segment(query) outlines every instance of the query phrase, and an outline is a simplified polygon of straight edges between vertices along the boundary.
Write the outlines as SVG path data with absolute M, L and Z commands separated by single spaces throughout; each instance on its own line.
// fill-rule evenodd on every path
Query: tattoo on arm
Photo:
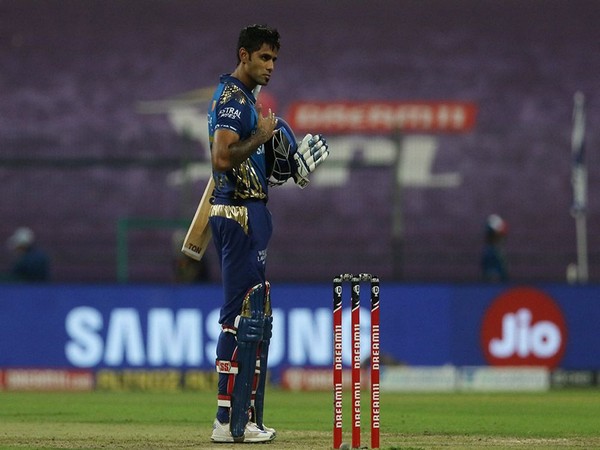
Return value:
M 242 141 L 238 141 L 229 145 L 229 158 L 231 167 L 236 167 L 250 157 L 262 144 L 268 140 L 259 130 L 247 139 Z

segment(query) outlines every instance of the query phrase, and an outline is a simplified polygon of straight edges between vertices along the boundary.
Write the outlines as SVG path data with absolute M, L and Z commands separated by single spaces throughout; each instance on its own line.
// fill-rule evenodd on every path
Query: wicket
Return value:
M 352 448 L 360 448 L 361 434 L 361 371 L 360 348 L 360 298 L 361 282 L 370 282 L 371 299 L 371 316 L 370 333 L 371 337 L 370 354 L 370 387 L 371 409 L 371 449 L 379 448 L 380 418 L 379 351 L 380 336 L 379 297 L 379 277 L 370 274 L 362 273 L 357 275 L 342 274 L 333 278 L 333 352 L 334 415 L 333 434 L 333 449 L 339 449 L 342 443 L 342 398 L 343 394 L 342 333 L 343 282 L 350 282 L 351 288 L 351 385 L 352 419 Z

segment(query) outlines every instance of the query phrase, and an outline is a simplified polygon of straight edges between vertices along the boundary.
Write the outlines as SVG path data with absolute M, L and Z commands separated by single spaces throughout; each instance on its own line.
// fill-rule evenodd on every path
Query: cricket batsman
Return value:
M 208 221 L 221 268 L 224 299 L 219 319 L 222 330 L 217 345 L 216 368 L 219 373 L 218 390 L 218 406 L 211 437 L 212 442 L 267 442 L 275 439 L 276 431 L 263 423 L 263 414 L 268 351 L 272 327 L 271 304 L 269 286 L 265 273 L 268 245 L 272 232 L 271 214 L 267 208 L 269 186 L 281 184 L 292 178 L 302 188 L 309 183 L 309 175 L 327 158 L 329 151 L 323 136 L 309 134 L 298 144 L 290 127 L 272 111 L 263 111 L 255 96 L 259 88 L 268 84 L 273 73 L 280 46 L 280 35 L 276 29 L 253 24 L 240 31 L 237 47 L 237 66 L 231 74 L 222 75 L 208 110 L 208 121 L 212 168 L 214 184 Z

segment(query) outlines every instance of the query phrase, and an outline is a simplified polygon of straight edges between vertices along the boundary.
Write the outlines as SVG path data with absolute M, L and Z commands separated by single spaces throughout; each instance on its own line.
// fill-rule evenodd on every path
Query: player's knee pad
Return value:
M 265 322 L 263 318 L 245 317 L 239 316 L 236 320 L 237 334 L 238 348 L 240 347 L 240 343 L 245 342 L 260 342 L 263 338 Z
M 261 282 L 247 291 L 242 302 L 242 309 L 239 316 L 246 317 L 264 317 L 265 297 L 265 287 Z
M 238 348 L 240 342 L 259 342 L 263 339 L 264 325 L 264 312 L 265 292 L 263 284 L 258 284 L 248 291 L 244 298 L 240 315 L 236 317 L 235 326 L 237 329 L 237 334 Z

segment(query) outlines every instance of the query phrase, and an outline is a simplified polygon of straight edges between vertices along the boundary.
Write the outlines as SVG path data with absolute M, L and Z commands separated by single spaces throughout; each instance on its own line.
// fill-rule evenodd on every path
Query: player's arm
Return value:
M 223 128 L 216 130 L 213 142 L 211 160 L 213 168 L 217 171 L 224 172 L 236 167 L 247 159 L 263 144 L 272 138 L 277 121 L 274 113 L 269 108 L 269 112 L 266 117 L 261 115 L 261 105 L 257 105 L 257 117 L 258 115 L 257 127 L 250 137 L 244 140 L 240 140 L 240 136 L 234 131 Z

